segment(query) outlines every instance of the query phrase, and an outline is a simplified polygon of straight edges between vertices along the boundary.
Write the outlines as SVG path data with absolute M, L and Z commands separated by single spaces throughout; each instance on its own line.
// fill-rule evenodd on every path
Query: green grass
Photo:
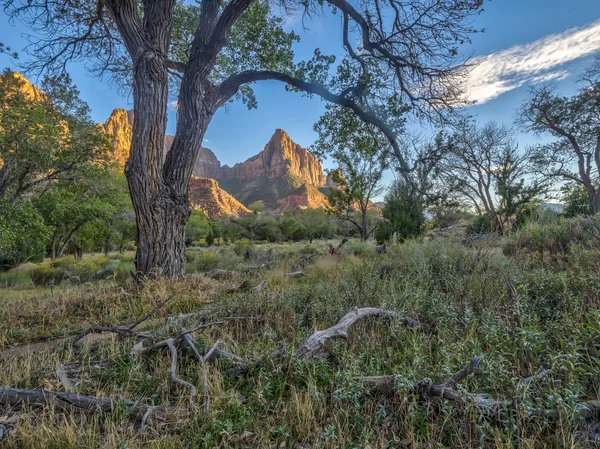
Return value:
M 65 415 L 53 412 L 23 414 L 12 435 L 2 442 L 8 447 L 247 448 L 370 448 L 407 447 L 426 448 L 589 447 L 591 423 L 578 423 L 573 419 L 572 405 L 579 400 L 598 399 L 600 385 L 600 272 L 591 260 L 600 260 L 598 249 L 574 245 L 558 258 L 519 257 L 494 246 L 469 248 L 456 241 L 440 240 L 411 242 L 389 249 L 385 255 L 376 255 L 371 244 L 348 243 L 341 255 L 316 257 L 303 278 L 291 279 L 284 275 L 296 267 L 302 255 L 325 250 L 325 243 L 192 248 L 194 256 L 212 253 L 217 267 L 238 270 L 270 260 L 270 269 L 219 282 L 196 272 L 180 282 L 153 281 L 142 290 L 110 283 L 58 287 L 0 290 L 0 351 L 47 337 L 69 334 L 93 324 L 110 325 L 132 323 L 174 292 L 178 294 L 145 328 L 158 340 L 175 334 L 181 325 L 164 318 L 194 311 L 204 313 L 184 323 L 187 328 L 233 316 L 257 317 L 261 319 L 230 320 L 195 333 L 198 343 L 211 344 L 220 339 L 223 348 L 254 361 L 286 343 L 286 357 L 270 360 L 244 378 L 224 375 L 229 363 L 224 361 L 209 365 L 210 414 L 205 415 L 190 405 L 188 390 L 168 386 L 169 354 L 162 351 L 136 361 L 128 355 L 135 338 L 110 338 L 72 348 L 57 348 L 9 358 L 0 372 L 0 386 L 61 389 L 55 374 L 59 362 L 81 367 L 76 388 L 82 394 L 120 396 L 153 404 L 185 407 L 187 413 L 167 424 L 151 420 L 140 434 L 126 416 Z M 461 385 L 468 391 L 520 398 L 520 404 L 560 410 L 560 419 L 528 419 L 521 409 L 499 421 L 484 416 L 475 408 L 422 400 L 413 394 L 415 384 L 427 376 L 440 383 L 476 355 L 484 358 L 476 373 Z M 351 309 L 366 306 L 382 307 L 406 313 L 429 325 L 426 331 L 407 328 L 398 321 L 370 319 L 352 326 L 348 339 L 330 342 L 330 358 L 312 363 L 299 362 L 292 353 L 314 330 L 329 327 Z M 353 380 L 354 376 L 397 374 L 397 393 L 389 395 L 374 394 Z M 201 387 L 201 370 L 192 358 L 180 356 L 179 375 Z M 251 287 L 266 279 L 267 285 L 260 293 L 228 291 L 246 279 Z M 525 388 L 519 380 L 548 368 L 549 374 Z

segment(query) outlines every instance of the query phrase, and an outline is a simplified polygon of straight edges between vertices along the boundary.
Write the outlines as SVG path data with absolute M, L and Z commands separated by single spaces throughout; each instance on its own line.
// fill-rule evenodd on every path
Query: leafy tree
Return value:
M 321 239 L 330 238 L 334 236 L 336 230 L 331 215 L 322 209 L 306 208 L 308 209 L 298 210 L 295 215 L 296 219 L 303 225 L 305 234 L 312 244 L 313 239 Z
M 69 244 L 73 244 L 80 255 L 84 246 L 103 241 L 104 235 L 101 224 L 107 223 L 120 212 L 118 208 L 118 201 L 115 201 L 115 191 L 114 178 L 98 169 L 95 176 L 77 179 L 77 182 L 68 183 L 64 182 L 52 184 L 43 195 L 34 199 L 33 201 L 37 209 L 44 218 L 46 225 L 51 232 L 50 254 L 53 259 L 63 255 Z
M 79 92 L 67 75 L 45 78 L 42 83 L 43 91 L 33 86 L 18 73 L 5 70 L 0 79 L 0 195 L 12 201 L 35 189 L 41 189 L 51 181 L 70 179 L 78 175 L 87 168 L 89 161 L 94 160 L 96 164 L 102 163 L 108 147 L 106 137 L 91 122 L 87 105 L 79 99 Z
M 287 212 L 279 219 L 279 227 L 282 235 L 286 240 L 299 241 L 305 238 L 306 234 L 306 228 L 291 212 Z
M 568 217 L 573 217 L 579 215 L 593 215 L 594 212 L 586 187 L 578 183 L 571 182 L 561 187 L 562 201 L 566 206 L 562 214 Z
M 45 256 L 46 245 L 50 237 L 50 232 L 46 226 L 42 217 L 29 200 L 18 201 L 11 204 L 0 198 L 0 232 L 0 270 L 11 268 L 23 262 L 40 262 Z
M 532 160 L 538 172 L 549 178 L 556 178 L 582 186 L 594 212 L 600 212 L 600 189 L 598 185 L 598 175 L 600 168 L 600 57 L 581 79 L 581 87 L 575 95 L 569 98 L 558 95 L 551 87 L 533 88 L 529 98 L 521 109 L 521 118 L 527 129 L 538 134 L 548 134 L 556 138 L 553 142 L 535 146 L 532 151 Z
M 385 199 L 385 205 L 382 212 L 383 217 L 386 219 L 392 234 L 396 231 L 399 241 L 419 235 L 422 230 L 422 226 L 425 222 L 423 202 L 418 192 L 416 192 L 412 185 L 404 181 L 397 181 L 392 187 Z
M 330 106 L 314 127 L 320 135 L 314 147 L 317 154 L 330 156 L 339 168 L 330 174 L 337 187 L 330 190 L 328 197 L 331 208 L 330 212 L 339 218 L 354 224 L 362 240 L 366 240 L 379 222 L 369 223 L 368 214 L 372 207 L 372 199 L 383 192 L 382 180 L 384 171 L 388 168 L 389 143 L 381 132 L 371 125 L 363 123 L 357 115 L 346 109 Z
M 214 243 L 214 238 L 212 228 L 209 228 L 208 234 L 207 234 L 205 239 L 206 243 L 208 246 L 212 246 Z
M 5 10 L 11 19 L 20 19 L 33 29 L 29 48 L 36 57 L 31 68 L 40 71 L 62 70 L 71 60 L 86 60 L 88 68 L 98 75 L 108 71 L 132 83 L 135 117 L 130 159 L 126 168 L 138 229 L 136 269 L 145 274 L 158 271 L 167 276 L 183 276 L 185 268 L 185 226 L 189 216 L 187 187 L 203 137 L 216 111 L 234 98 L 242 98 L 250 108 L 256 104 L 249 84 L 264 80 L 274 80 L 286 84 L 290 90 L 302 91 L 350 109 L 364 121 L 372 123 L 386 135 L 398 158 L 403 158 L 394 134 L 369 105 L 383 98 L 405 99 L 424 114 L 434 110 L 442 114 L 461 102 L 459 74 L 463 68 L 459 48 L 475 30 L 470 25 L 471 17 L 482 10 L 482 0 L 417 0 L 362 3 L 358 9 L 346 0 L 299 3 L 308 18 L 313 13 L 330 11 L 343 19 L 340 30 L 345 52 L 341 66 L 342 76 L 330 67 L 335 60 L 316 49 L 312 60 L 294 63 L 291 45 L 298 37 L 282 29 L 283 18 L 294 13 L 293 8 L 280 8 L 284 17 L 277 17 L 269 2 L 257 0 L 203 0 L 198 4 L 157 0 L 117 0 L 65 2 L 56 0 L 5 0 Z M 165 157 L 163 151 L 170 83 L 179 103 L 177 129 L 171 149 Z M 362 43 L 359 51 L 353 45 L 357 40 Z
M 195 209 L 191 211 L 190 218 L 187 224 L 186 229 L 186 243 L 188 246 L 195 242 L 207 237 L 208 233 L 212 231 L 212 228 L 207 215 L 203 210 Z

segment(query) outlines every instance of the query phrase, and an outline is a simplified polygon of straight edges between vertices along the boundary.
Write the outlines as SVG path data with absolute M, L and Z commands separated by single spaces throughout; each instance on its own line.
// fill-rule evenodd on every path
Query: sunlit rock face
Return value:
M 319 186 L 325 185 L 326 178 L 319 161 L 310 153 L 306 149 L 295 143 L 283 129 L 277 129 L 265 147 L 260 153 L 244 162 L 236 164 L 232 167 L 224 166 L 221 178 L 226 179 L 254 180 L 261 177 L 272 178 L 280 177 L 289 174 L 296 176 L 308 184 Z
M 240 200 L 247 205 L 252 202 L 266 200 L 269 209 L 280 211 L 307 207 L 320 208 L 327 207 L 327 197 L 318 189 L 327 186 L 333 186 L 332 181 L 324 174 L 320 163 L 315 156 L 293 141 L 283 129 L 277 129 L 260 153 L 232 167 L 223 166 L 211 150 L 202 147 L 195 161 L 192 173 L 195 178 L 190 184 L 190 196 L 194 191 L 205 192 L 196 194 L 195 206 L 203 208 L 213 215 L 246 213 Z M 112 159 L 124 168 L 129 156 L 131 145 L 134 116 L 133 111 L 122 109 L 115 109 L 103 125 L 104 130 L 114 138 Z M 175 137 L 166 135 L 164 145 L 165 154 L 171 149 Z M 211 184 L 210 180 L 215 180 L 219 183 Z M 262 191 L 256 193 L 257 188 Z
M 227 192 L 220 188 L 216 180 L 208 178 L 191 177 L 188 193 L 190 202 L 192 206 L 204 210 L 211 219 L 215 219 L 223 215 L 235 216 L 238 217 L 251 212 L 248 209 Z
M 114 110 L 106 121 L 103 126 L 106 132 L 114 138 L 113 145 L 113 160 L 123 167 L 128 160 L 131 146 L 134 117 L 133 110 L 118 109 Z M 221 173 L 221 164 L 211 150 L 202 147 L 194 164 L 193 173 L 195 176 L 202 177 L 219 178 Z M 170 150 L 175 136 L 165 135 L 164 149 L 165 153 Z

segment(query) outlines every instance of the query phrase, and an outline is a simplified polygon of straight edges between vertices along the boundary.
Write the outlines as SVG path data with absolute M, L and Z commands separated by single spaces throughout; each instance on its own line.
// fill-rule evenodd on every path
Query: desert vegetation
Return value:
M 188 250 L 188 274 L 183 281 L 155 280 L 138 289 L 128 276 L 34 287 L 22 277 L 0 292 L 3 305 L 1 313 L 2 401 L 6 411 L 2 423 L 6 447 L 327 447 L 482 447 L 585 447 L 597 440 L 598 386 L 598 298 L 600 221 L 596 217 L 554 218 L 552 222 L 528 220 L 521 229 L 501 238 L 470 242 L 444 237 L 409 240 L 377 254 L 373 244 L 351 240 L 332 254 L 326 241 L 258 245 L 245 240 L 216 247 L 195 247 Z M 343 316 L 364 310 L 376 310 L 316 346 L 306 345 L 313 332 L 333 327 Z M 44 399 L 25 399 L 24 392 L 44 391 Z M 98 258 L 84 256 L 81 265 L 104 262 Z M 471 369 L 450 379 L 471 363 Z M 131 264 L 127 252 L 120 261 Z M 191 345 L 181 335 L 189 331 Z

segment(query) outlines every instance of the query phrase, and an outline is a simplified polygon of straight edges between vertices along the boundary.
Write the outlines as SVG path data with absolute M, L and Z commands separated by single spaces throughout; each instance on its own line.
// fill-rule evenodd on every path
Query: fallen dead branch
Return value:
M 174 343 L 174 339 L 167 339 L 167 345 L 171 354 L 171 364 L 169 372 L 170 376 L 172 382 L 177 383 L 189 389 L 191 393 L 191 398 L 194 403 L 197 401 L 197 391 L 196 387 L 192 384 L 182 379 L 177 376 L 177 349 Z
M 348 240 L 349 239 L 345 238 L 337 245 L 339 246 L 335 247 L 331 244 L 326 245 L 328 246 L 328 248 L 327 253 L 330 255 L 334 255 L 339 253 L 341 249 L 348 241 Z
M 75 337 L 70 343 L 72 345 L 76 344 L 85 337 L 90 334 L 115 333 L 121 336 L 126 336 L 146 337 L 146 335 L 137 332 L 132 330 L 131 328 L 117 327 L 94 326 L 84 330 Z
M 252 289 L 252 292 L 258 292 L 263 289 L 267 282 L 268 281 L 264 280 L 263 281 Z
M 297 358 L 307 360 L 316 358 L 323 355 L 325 345 L 328 340 L 334 338 L 347 338 L 347 334 L 350 326 L 360 319 L 373 316 L 378 317 L 399 317 L 404 324 L 410 327 L 422 327 L 421 323 L 415 319 L 392 311 L 376 308 L 362 308 L 350 312 L 345 315 L 333 326 L 327 329 L 320 331 L 316 331 L 297 349 L 296 354 Z
M 286 276 L 290 278 L 294 278 L 306 276 L 304 275 L 306 274 L 302 271 L 295 271 L 297 272 L 292 272 L 287 274 Z
M 28 390 L 12 388 L 0 387 L 0 405 L 16 406 L 53 407 L 60 410 L 82 412 L 100 412 L 109 413 L 115 410 L 119 407 L 120 411 L 124 407 L 128 415 L 136 419 L 141 420 L 150 409 L 154 409 L 153 415 L 164 419 L 176 413 L 177 409 L 165 407 L 153 407 L 133 401 L 121 400 L 91 396 L 81 396 L 75 393 L 69 392 L 58 392 L 43 390 Z
M 270 354 L 261 358 L 250 364 L 244 365 L 240 365 L 229 369 L 224 373 L 227 375 L 242 376 L 264 364 L 267 360 L 282 357 L 285 353 L 285 342 L 278 349 L 274 351 Z
M 68 377 L 64 364 L 60 363 L 57 369 L 57 375 L 60 381 L 67 392 L 73 392 L 73 387 L 71 382 L 69 378 Z
M 171 294 L 166 300 L 161 302 L 148 313 L 128 327 L 117 327 L 93 326 L 84 330 L 75 337 L 70 344 L 74 345 L 86 336 L 93 333 L 115 333 L 121 336 L 130 335 L 143 338 L 148 336 L 137 332 L 133 330 L 146 321 L 159 310 L 162 308 L 176 296 L 176 294 Z
M 532 418 L 541 416 L 553 418 L 560 418 L 560 412 L 556 410 L 537 408 L 520 404 L 517 399 L 507 399 L 500 397 L 493 397 L 484 393 L 457 392 L 453 387 L 473 373 L 481 361 L 481 357 L 474 357 L 468 364 L 441 384 L 434 384 L 430 378 L 425 378 L 416 384 L 414 392 L 420 397 L 429 398 L 441 398 L 449 401 L 457 405 L 466 406 L 471 405 L 492 417 L 497 418 L 506 413 L 520 409 L 524 415 Z M 388 394 L 395 391 L 396 375 L 388 375 L 386 376 L 375 376 L 357 377 L 354 379 L 382 393 Z M 575 406 L 574 413 L 576 418 L 585 419 L 594 417 L 600 418 L 600 400 L 579 401 Z M 524 382 L 529 382 L 539 375 L 524 379 Z
M 129 327 L 129 331 L 133 331 L 133 329 L 137 327 L 142 323 L 148 319 L 153 315 L 159 310 L 162 308 L 176 296 L 176 294 L 172 294 L 164 301 L 158 304 L 154 309 L 144 316 L 138 320 L 133 324 Z

